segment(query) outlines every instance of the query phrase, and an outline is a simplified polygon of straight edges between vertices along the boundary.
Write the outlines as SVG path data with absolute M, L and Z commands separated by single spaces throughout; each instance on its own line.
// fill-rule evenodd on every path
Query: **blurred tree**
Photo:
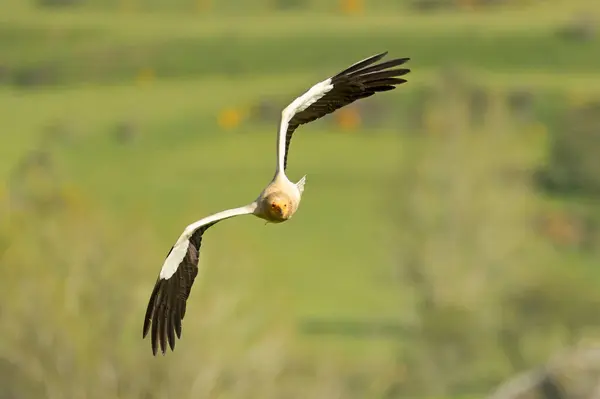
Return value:
M 521 88 L 519 89 L 510 90 L 507 96 L 507 102 L 512 119 L 513 117 L 517 122 L 526 123 L 531 123 L 535 118 L 535 94 L 530 90 Z
M 131 290 L 129 277 L 134 270 L 121 269 L 118 265 L 133 265 L 143 263 L 144 256 L 130 249 L 142 246 L 135 239 L 142 236 L 129 233 L 126 239 L 109 231 L 106 218 L 89 208 L 82 213 L 66 208 L 41 208 L 20 214 L 19 225 L 13 225 L 14 231 L 8 233 L 16 237 L 0 261 L 5 272 L 0 291 L 0 322 L 3 340 L 0 344 L 0 359 L 5 359 L 25 372 L 25 378 L 43 382 L 44 397 L 116 397 L 132 388 L 136 397 L 148 387 L 157 387 L 167 377 L 159 375 L 148 381 L 148 373 L 139 383 L 126 376 L 127 362 L 131 363 L 124 350 L 132 338 L 122 335 L 124 326 L 133 315 L 124 304 L 134 303 L 136 292 Z M 29 386 L 14 379 L 9 385 L 18 397 L 29 397 Z
M 532 222 L 541 203 L 527 174 L 513 174 L 511 179 L 504 178 L 506 171 L 530 168 L 537 159 L 521 151 L 523 138 L 505 131 L 515 131 L 503 101 L 492 101 L 483 126 L 476 128 L 470 123 L 470 92 L 466 90 L 445 90 L 444 96 L 432 102 L 441 123 L 431 127 L 433 135 L 416 137 L 408 147 L 404 141 L 401 172 L 389 186 L 393 203 L 383 209 L 397 209 L 394 246 L 401 278 L 398 282 L 411 309 L 405 317 L 408 326 L 414 328 L 415 334 L 404 338 L 399 349 L 399 362 L 406 363 L 408 375 L 397 388 L 411 396 L 448 395 L 481 392 L 510 373 L 538 364 L 549 351 L 575 340 L 595 325 L 593 313 L 600 299 L 594 289 L 596 284 L 584 268 L 557 262 L 557 253 L 533 228 Z
M 593 13 L 588 12 L 574 16 L 566 25 L 560 27 L 557 32 L 558 36 L 567 40 L 583 42 L 593 40 L 597 35 L 597 22 L 593 14 Z
M 567 112 L 558 123 L 551 138 L 550 151 L 547 164 L 540 172 L 538 181 L 545 190 L 561 194 L 577 194 L 585 196 L 592 196 L 596 198 L 600 195 L 600 159 L 597 155 L 600 151 L 600 101 L 595 101 L 581 106 L 577 106 Z

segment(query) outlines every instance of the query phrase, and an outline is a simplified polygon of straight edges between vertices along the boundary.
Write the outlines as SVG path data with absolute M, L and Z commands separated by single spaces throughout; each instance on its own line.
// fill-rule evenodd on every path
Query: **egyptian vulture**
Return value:
M 274 177 L 254 201 L 244 206 L 219 212 L 201 219 L 187 226 L 167 255 L 150 297 L 143 325 L 143 339 L 150 331 L 152 351 L 155 356 L 159 347 L 164 355 L 168 345 L 174 350 L 176 339 L 181 337 L 182 329 L 182 321 L 186 312 L 186 303 L 198 272 L 199 252 L 203 236 L 206 230 L 220 221 L 242 215 L 252 215 L 272 223 L 280 223 L 289 220 L 298 209 L 306 179 L 306 175 L 294 184 L 285 174 L 290 143 L 293 134 L 299 126 L 318 119 L 360 99 L 371 96 L 378 92 L 393 90 L 396 86 L 407 81 L 398 77 L 409 73 L 411 69 L 395 68 L 407 62 L 410 58 L 400 58 L 378 63 L 388 51 L 362 60 L 333 76 L 316 84 L 286 107 L 282 112 L 277 139 L 277 163 Z

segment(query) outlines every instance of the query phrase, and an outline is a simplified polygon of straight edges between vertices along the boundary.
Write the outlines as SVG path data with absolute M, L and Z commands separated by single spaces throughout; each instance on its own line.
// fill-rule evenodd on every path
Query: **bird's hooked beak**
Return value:
M 266 210 L 269 215 L 269 221 L 277 223 L 288 219 L 291 212 L 292 212 L 291 205 L 288 200 L 285 196 L 274 196 L 269 199 L 268 208 Z
M 275 201 L 271 203 L 271 207 L 272 209 L 276 214 L 283 215 L 283 211 L 282 207 L 280 203 L 276 201 Z

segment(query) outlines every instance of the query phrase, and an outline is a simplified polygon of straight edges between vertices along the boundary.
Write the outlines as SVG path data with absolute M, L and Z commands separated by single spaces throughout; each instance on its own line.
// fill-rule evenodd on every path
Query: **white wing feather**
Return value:
M 237 216 L 249 214 L 253 213 L 256 208 L 256 203 L 252 203 L 252 204 L 219 212 L 197 221 L 187 226 L 177 241 L 170 253 L 165 260 L 162 268 L 160 272 L 160 278 L 165 280 L 170 278 L 174 274 L 188 251 L 189 239 L 196 230 L 210 223 Z
M 289 123 L 296 113 L 303 111 L 320 99 L 334 87 L 331 83 L 331 78 L 329 78 L 312 86 L 309 90 L 289 104 L 282 112 L 281 121 L 277 141 L 278 145 L 277 150 L 277 167 L 276 174 L 284 173 L 285 146 L 286 140 L 286 136 Z

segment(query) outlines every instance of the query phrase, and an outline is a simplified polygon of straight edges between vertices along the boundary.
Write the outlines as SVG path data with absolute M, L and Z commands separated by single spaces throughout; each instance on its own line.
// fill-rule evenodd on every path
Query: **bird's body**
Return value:
M 280 223 L 289 220 L 299 208 L 302 194 L 304 189 L 305 176 L 297 183 L 293 183 L 283 174 L 277 174 L 269 184 L 260 194 L 256 201 L 257 206 L 254 215 L 267 221 L 273 223 Z
M 407 81 L 396 77 L 409 73 L 410 69 L 390 69 L 406 62 L 408 58 L 396 59 L 372 65 L 385 56 L 386 52 L 368 58 L 354 64 L 340 73 L 314 85 L 310 89 L 287 106 L 282 112 L 279 130 L 277 137 L 277 163 L 274 177 L 253 202 L 244 206 L 219 212 L 199 220 L 187 226 L 167 255 L 149 300 L 144 321 L 143 332 L 144 338 L 150 330 L 153 354 L 156 354 L 159 346 L 164 355 L 168 344 L 173 350 L 175 345 L 175 335 L 180 338 L 189 294 L 193 283 L 198 273 L 199 252 L 204 232 L 218 222 L 232 217 L 251 214 L 268 222 L 278 224 L 289 220 L 298 211 L 306 180 L 306 175 L 294 184 L 285 173 L 290 142 L 294 131 L 301 125 L 313 121 L 357 100 L 368 97 L 378 92 L 390 90 Z

